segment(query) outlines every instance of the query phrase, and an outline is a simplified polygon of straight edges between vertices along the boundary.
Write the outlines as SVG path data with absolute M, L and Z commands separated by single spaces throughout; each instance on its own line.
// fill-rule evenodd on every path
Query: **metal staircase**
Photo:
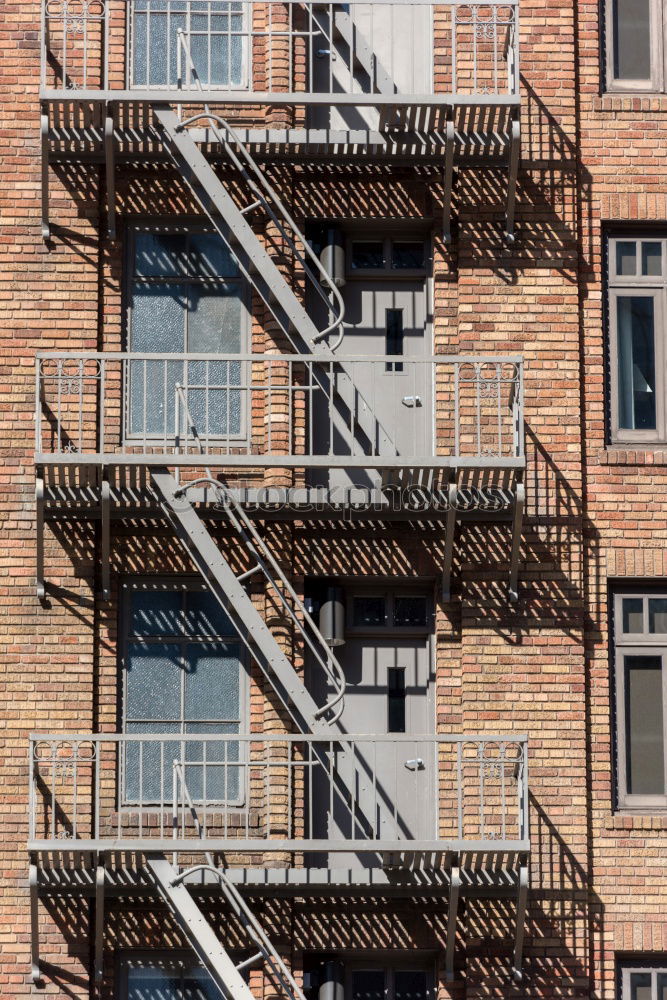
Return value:
M 152 480 L 160 499 L 164 513 L 209 588 L 235 626 L 241 639 L 274 687 L 302 733 L 317 732 L 337 721 L 342 711 L 345 684 L 342 669 L 295 591 L 251 521 L 223 484 L 209 476 L 181 486 L 165 468 L 152 472 Z M 281 608 L 333 688 L 335 694 L 323 705 L 318 707 L 247 593 L 244 584 L 255 575 L 261 575 Z M 253 561 L 252 568 L 237 577 L 185 494 L 189 488 L 207 482 L 215 491 L 222 510 Z

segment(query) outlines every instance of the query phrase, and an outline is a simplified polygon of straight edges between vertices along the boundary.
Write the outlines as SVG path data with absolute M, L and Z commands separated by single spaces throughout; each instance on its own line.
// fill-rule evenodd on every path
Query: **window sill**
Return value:
M 608 815 L 603 825 L 606 831 L 624 833 L 632 832 L 649 831 L 661 832 L 667 830 L 667 810 L 663 811 L 656 810 L 653 814 L 625 812 L 620 812 Z
M 598 457 L 599 464 L 613 466 L 667 466 L 667 444 L 650 445 L 643 447 L 629 443 L 625 444 L 618 443 L 609 446 L 599 452 Z
M 621 113 L 625 112 L 634 113 L 650 113 L 667 114 L 667 94 L 657 93 L 619 93 L 610 92 L 593 98 L 593 111 L 601 112 Z

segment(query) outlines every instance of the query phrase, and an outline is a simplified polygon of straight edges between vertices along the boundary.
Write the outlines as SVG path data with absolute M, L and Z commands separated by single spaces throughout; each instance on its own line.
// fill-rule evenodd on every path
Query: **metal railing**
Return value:
M 337 738 L 296 735 L 209 734 L 32 735 L 30 739 L 30 841 L 33 846 L 83 849 L 92 842 L 132 848 L 179 849 L 199 845 L 211 850 L 328 852 L 437 849 L 445 843 L 469 849 L 525 850 L 528 842 L 528 800 L 527 737 L 510 735 L 362 736 L 342 734 Z
M 391 468 L 406 466 L 437 467 L 454 463 L 490 467 L 515 464 L 523 459 L 523 362 L 518 356 L 345 357 L 262 354 L 208 355 L 201 354 L 39 353 L 36 363 L 36 460 L 87 463 L 103 461 L 156 463 L 167 455 L 171 464 L 197 466 Z
M 311 98 L 331 104 L 340 103 L 342 95 L 354 95 L 351 104 L 373 104 L 376 94 L 427 97 L 431 95 L 475 96 L 485 101 L 519 94 L 518 47 L 518 0 L 426 3 L 419 0 L 371 0 L 343 4 L 298 0 L 91 0 L 42 0 L 41 84 L 44 91 L 74 94 L 76 90 L 171 92 L 196 89 L 191 72 L 178 66 L 178 33 L 185 38 L 203 88 L 247 104 L 280 95 L 284 103 L 301 103 Z

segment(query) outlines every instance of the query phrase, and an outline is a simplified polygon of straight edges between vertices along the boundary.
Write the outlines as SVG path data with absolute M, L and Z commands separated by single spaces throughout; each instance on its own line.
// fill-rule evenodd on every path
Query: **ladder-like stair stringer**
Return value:
M 262 963 L 273 984 L 285 1000 L 305 1000 L 304 995 L 269 939 L 234 885 L 227 877 L 225 872 L 212 864 L 198 865 L 180 874 L 165 857 L 147 857 L 146 864 L 157 890 L 185 936 L 225 1000 L 256 1000 L 241 973 L 244 969 Z M 256 951 L 251 957 L 236 963 L 219 939 L 183 881 L 198 872 L 208 872 L 218 881 L 225 897 L 240 926 Z
M 398 452 L 390 433 L 383 427 L 342 363 L 336 361 L 335 353 L 322 339 L 322 334 L 256 235 L 227 189 L 176 114 L 170 107 L 159 105 L 152 110 L 160 127 L 160 138 L 165 149 L 218 234 L 236 257 L 241 271 L 264 301 L 297 353 L 312 354 L 324 359 L 321 365 L 313 364 L 313 377 L 326 396 L 335 398 L 341 409 L 333 416 L 344 439 L 352 433 L 356 451 L 374 456 L 396 456 Z M 259 171 L 245 145 L 228 124 L 207 112 L 212 127 L 230 162 L 245 180 L 249 174 L 243 164 L 250 164 L 256 177 Z M 258 193 L 261 201 L 265 200 L 261 189 L 253 187 L 253 197 Z M 284 219 L 284 227 L 289 228 L 292 220 Z M 274 204 L 281 208 L 280 200 L 276 198 Z M 264 180 L 265 189 L 270 185 Z

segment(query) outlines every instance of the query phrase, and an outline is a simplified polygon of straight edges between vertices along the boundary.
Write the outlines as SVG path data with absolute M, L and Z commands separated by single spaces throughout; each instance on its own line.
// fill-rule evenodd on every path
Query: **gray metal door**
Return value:
M 432 348 L 427 279 L 397 281 L 360 278 L 348 281 L 343 290 L 346 309 L 346 330 L 339 356 L 369 359 L 344 363 L 344 367 L 376 421 L 376 439 L 386 437 L 394 443 L 399 454 L 409 460 L 411 456 L 432 454 L 434 429 L 432 367 L 427 363 L 415 363 L 431 356 Z M 369 444 L 358 430 L 352 432 L 348 413 L 336 413 L 332 422 L 327 396 L 321 394 L 314 399 L 313 440 L 315 453 L 327 454 L 331 446 L 336 455 L 369 453 L 377 443 Z M 365 487 L 377 486 L 381 476 L 371 477 L 362 470 L 333 470 L 325 474 L 314 472 L 311 476 L 312 484 L 340 487 L 356 486 Z M 391 362 L 383 359 L 388 353 L 392 356 Z
M 437 756 L 429 734 L 433 733 L 433 683 L 430 642 L 427 636 L 399 638 L 387 632 L 385 636 L 353 637 L 336 651 L 345 672 L 347 687 L 341 725 L 351 736 L 381 736 L 383 740 L 341 742 L 342 749 L 335 759 L 339 773 L 350 789 L 351 808 L 331 794 L 328 779 L 323 773 L 313 785 L 313 835 L 335 841 L 366 838 L 369 826 L 375 839 L 406 840 L 405 849 L 410 850 L 410 840 L 434 840 L 437 791 Z M 379 863 L 369 855 L 358 856 L 348 852 L 330 852 L 326 863 L 332 868 L 357 868 Z M 313 865 L 322 864 L 326 859 L 313 858 Z

